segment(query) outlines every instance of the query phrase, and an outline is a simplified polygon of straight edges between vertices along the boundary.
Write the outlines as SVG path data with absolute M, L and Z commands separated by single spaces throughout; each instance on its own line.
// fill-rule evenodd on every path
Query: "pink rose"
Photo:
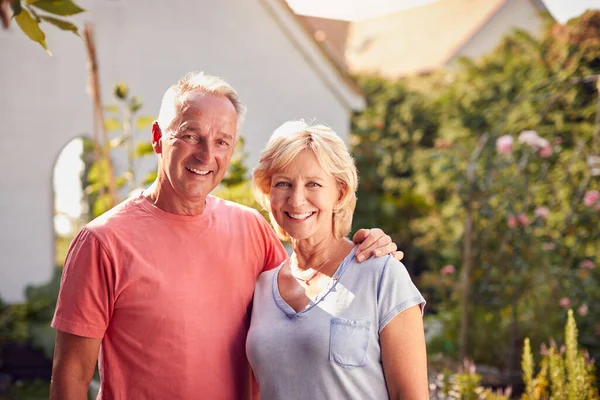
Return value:
M 555 250 L 556 246 L 554 243 L 549 242 L 542 244 L 542 248 L 547 251 Z
M 548 217 L 549 213 L 550 212 L 548 208 L 544 207 L 537 207 L 535 211 L 535 216 L 541 218 L 545 219 Z
M 583 201 L 585 205 L 590 207 L 596 204 L 600 198 L 600 192 L 599 192 L 595 190 L 590 190 L 585 193 Z
M 571 300 L 567 297 L 562 297 L 559 301 L 560 306 L 564 309 L 568 309 L 569 308 L 571 304 Z
M 538 145 L 540 149 L 539 150 L 539 155 L 544 158 L 549 158 L 552 154 L 552 148 L 550 144 L 546 139 L 540 138 L 539 141 Z
M 591 270 L 595 268 L 595 266 L 594 262 L 588 259 L 581 261 L 581 268 L 585 269 L 586 270 Z
M 533 147 L 537 145 L 539 138 L 539 137 L 536 131 L 532 130 L 526 130 L 521 132 L 518 138 L 519 143 L 523 143 Z
M 518 226 L 518 222 L 517 218 L 513 215 L 509 215 L 507 221 L 509 228 L 514 228 Z
M 452 265 L 445 265 L 441 270 L 441 275 L 444 276 L 450 275 L 454 273 L 455 271 L 455 267 Z
M 509 154 L 512 152 L 513 148 L 513 144 L 514 140 L 512 136 L 508 135 L 503 135 L 496 140 L 496 148 L 498 153 L 501 154 Z
M 584 317 L 587 316 L 589 310 L 587 305 L 586 304 L 582 304 L 578 309 L 578 311 L 579 315 Z
M 526 214 L 522 213 L 519 213 L 517 217 L 518 221 L 521 225 L 525 226 L 529 225 L 530 221 Z

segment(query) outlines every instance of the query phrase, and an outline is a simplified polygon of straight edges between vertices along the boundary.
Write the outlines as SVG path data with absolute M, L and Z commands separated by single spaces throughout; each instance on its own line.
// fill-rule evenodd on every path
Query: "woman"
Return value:
M 343 141 L 330 129 L 324 126 L 309 126 L 302 122 L 288 122 L 275 131 L 262 155 L 253 177 L 258 200 L 270 213 L 272 223 L 280 238 L 291 241 L 294 253 L 277 269 L 260 274 L 255 290 L 251 324 L 246 344 L 248 357 L 260 386 L 262 399 L 428 399 L 425 344 L 422 320 L 422 311 L 425 301 L 412 282 L 404 266 L 390 256 L 369 259 L 359 266 L 354 257 L 354 244 L 345 237 L 349 232 L 356 200 L 357 174 L 353 161 Z

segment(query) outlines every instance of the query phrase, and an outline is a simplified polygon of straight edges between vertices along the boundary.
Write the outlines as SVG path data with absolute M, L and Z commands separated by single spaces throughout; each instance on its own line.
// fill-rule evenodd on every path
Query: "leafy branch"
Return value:
M 20 29 L 33 41 L 38 43 L 45 49 L 48 54 L 52 55 L 46 43 L 46 37 L 45 32 L 41 29 L 40 24 L 45 22 L 65 31 L 69 31 L 79 36 L 78 29 L 76 25 L 64 18 L 86 11 L 71 0 L 0 0 L 0 18 L 5 29 L 9 27 L 11 17 L 15 20 Z

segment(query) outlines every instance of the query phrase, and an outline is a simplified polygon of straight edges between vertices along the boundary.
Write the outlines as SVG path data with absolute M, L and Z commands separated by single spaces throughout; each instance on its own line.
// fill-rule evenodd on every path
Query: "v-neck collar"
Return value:
M 280 293 L 278 281 L 278 275 L 285 262 L 284 262 L 278 267 L 273 275 L 272 288 L 273 297 L 275 302 L 281 311 L 285 313 L 290 318 L 294 318 L 306 313 L 324 299 L 333 289 L 341 278 L 343 274 L 354 257 L 356 250 L 356 245 L 343 260 L 334 273 L 332 278 L 325 288 L 301 310 L 297 312 L 283 299 Z

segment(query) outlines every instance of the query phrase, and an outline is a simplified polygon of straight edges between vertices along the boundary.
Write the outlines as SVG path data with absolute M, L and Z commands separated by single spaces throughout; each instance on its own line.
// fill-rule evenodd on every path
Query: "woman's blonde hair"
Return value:
M 278 225 L 273 216 L 269 198 L 272 176 L 288 166 L 297 155 L 304 150 L 309 150 L 314 153 L 321 167 L 336 180 L 341 195 L 333 210 L 333 235 L 338 238 L 344 237 L 350 232 L 353 214 L 356 203 L 356 191 L 358 183 L 357 171 L 353 160 L 344 141 L 329 127 L 322 125 L 310 126 L 303 121 L 291 121 L 283 124 L 274 132 L 261 155 L 259 163 L 253 172 L 253 183 L 255 195 L 258 201 L 270 214 L 271 223 L 280 239 L 289 240 L 289 235 Z

